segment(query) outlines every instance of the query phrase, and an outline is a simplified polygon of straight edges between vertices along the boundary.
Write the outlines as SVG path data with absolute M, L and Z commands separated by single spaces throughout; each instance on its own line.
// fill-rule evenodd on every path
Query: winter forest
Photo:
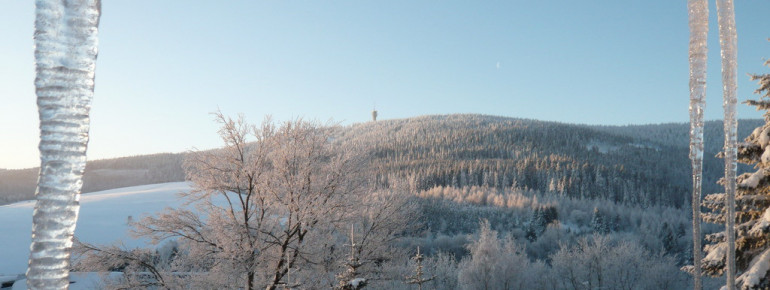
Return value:
M 705 121 L 709 16 L 708 0 L 688 0 L 690 122 L 640 125 L 588 125 L 479 114 L 443 114 L 379 120 L 377 108 L 371 112 L 371 121 L 346 124 L 305 119 L 249 121 L 261 116 L 229 115 L 217 109 L 211 114 L 220 143 L 215 148 L 87 161 L 91 104 L 95 96 L 98 32 L 103 10 L 99 0 L 59 1 L 36 0 L 34 29 L 35 85 L 40 122 L 40 167 L 25 169 L 0 169 L 0 217 L 9 218 L 17 212 L 30 213 L 31 229 L 28 263 L 16 266 L 18 254 L 0 250 L 0 289 L 567 289 L 770 289 L 770 100 L 770 73 L 755 72 L 748 77 L 757 84 L 756 97 L 743 103 L 764 112 L 764 119 L 737 119 L 737 32 L 732 0 L 716 0 L 719 47 L 722 84 L 707 84 L 722 88 L 724 120 Z M 98 203 L 105 212 L 95 224 L 86 207 Z M 16 242 L 12 228 L 0 220 L 0 235 Z M 119 238 L 95 243 L 91 231 Z M 141 201 L 145 203 L 119 203 L 117 199 Z M 147 192 L 165 196 L 147 198 Z M 175 190 L 163 193 L 155 187 Z M 128 208 L 137 214 L 121 214 Z

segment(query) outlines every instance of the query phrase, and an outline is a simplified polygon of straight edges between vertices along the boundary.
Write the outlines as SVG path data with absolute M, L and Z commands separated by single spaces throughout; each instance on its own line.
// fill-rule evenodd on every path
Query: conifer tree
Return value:
M 418 246 L 416 255 L 412 259 L 416 262 L 415 275 L 406 277 L 407 281 L 405 282 L 408 284 L 416 284 L 419 290 L 422 290 L 422 286 L 426 283 L 432 281 L 436 276 L 433 276 L 429 278 L 425 277 L 425 272 L 424 274 L 422 262 L 425 256 L 420 253 L 420 249 Z
M 363 289 L 367 284 L 367 279 L 360 277 L 361 273 L 357 270 L 364 264 L 359 259 L 357 253 L 357 249 L 359 246 L 355 242 L 353 225 L 351 226 L 350 243 L 351 251 L 347 261 L 343 263 L 345 267 L 345 271 L 337 276 L 339 283 L 336 289 L 345 290 L 354 290 Z
M 611 231 L 610 230 L 604 216 L 598 209 L 599 208 L 594 208 L 594 210 L 592 216 L 591 225 L 594 232 L 600 234 L 607 234 Z
M 759 100 L 751 100 L 744 102 L 761 110 L 765 110 L 765 124 L 757 129 L 738 146 L 738 162 L 755 166 L 756 171 L 738 176 L 736 180 L 737 186 L 735 205 L 736 261 L 738 276 L 736 283 L 740 289 L 770 289 L 770 276 L 768 272 L 770 268 L 770 169 L 770 121 L 770 74 L 752 75 L 750 79 L 758 81 L 760 87 L 754 92 L 761 95 Z M 706 255 L 703 259 L 703 269 L 706 274 L 715 275 L 721 275 L 725 272 L 727 245 L 727 238 L 724 231 L 709 235 L 705 238 L 712 244 L 706 245 L 704 250 Z M 705 206 L 711 209 L 711 213 L 703 214 L 704 221 L 714 223 L 725 223 L 725 216 L 727 212 L 725 205 L 725 194 L 720 193 L 707 196 L 704 202 Z M 770 61 L 766 61 L 764 65 L 770 65 Z

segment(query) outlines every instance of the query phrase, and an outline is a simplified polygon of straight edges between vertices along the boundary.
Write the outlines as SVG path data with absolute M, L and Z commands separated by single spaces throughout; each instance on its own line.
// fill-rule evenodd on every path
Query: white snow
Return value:
M 766 163 L 770 162 L 770 150 L 764 150 L 764 151 L 760 158 L 762 163 Z
M 596 140 L 591 140 L 585 145 L 587 150 L 592 150 L 596 149 L 599 153 L 606 154 L 612 152 L 616 152 L 622 149 L 623 146 L 626 146 L 643 149 L 651 149 L 657 151 L 661 150 L 659 147 L 647 144 L 641 143 L 612 143 Z
M 758 169 L 757 171 L 753 173 L 747 178 L 746 178 L 739 183 L 738 186 L 742 187 L 751 188 L 756 188 L 758 185 L 760 181 L 764 176 L 764 169 Z
M 105 289 L 105 286 L 103 282 L 105 277 L 112 278 L 110 279 L 119 278 L 123 273 L 115 272 L 106 273 L 86 272 L 70 272 L 70 281 L 69 290 L 82 290 Z M 26 279 L 17 280 L 13 285 L 12 290 L 24 290 L 28 289 L 27 286 Z
M 751 235 L 757 235 L 763 233 L 765 228 L 767 228 L 770 224 L 770 208 L 767 208 L 760 219 L 759 218 L 749 231 L 750 236 Z
M 610 152 L 614 152 L 619 150 L 620 148 L 619 146 L 599 141 L 593 140 L 586 144 L 586 149 L 588 150 L 592 150 L 596 149 L 599 153 L 606 154 Z
M 177 198 L 176 193 L 191 190 L 190 186 L 184 182 L 176 182 L 123 188 L 85 194 L 81 195 L 81 204 L 80 215 L 75 233 L 77 238 L 85 242 L 96 244 L 110 244 L 120 239 L 128 247 L 136 247 L 146 245 L 148 240 L 131 238 L 127 232 L 128 228 L 127 221 L 130 215 L 135 221 L 143 216 L 157 212 L 166 207 L 177 207 L 183 205 L 183 201 Z M 0 274 L 12 275 L 26 273 L 31 239 L 32 215 L 34 201 L 25 201 L 0 207 L 0 265 Z
M 767 127 L 763 128 L 759 136 L 758 137 L 759 144 L 764 150 L 770 141 L 770 127 Z M 756 128 L 755 132 L 760 129 L 761 128 Z
M 751 261 L 750 266 L 747 270 L 736 279 L 736 283 L 737 282 L 743 285 L 743 288 L 749 289 L 758 284 L 762 278 L 764 278 L 770 268 L 770 249 L 766 249 L 761 255 L 757 256 Z
M 727 250 L 727 245 L 724 243 L 720 243 L 716 244 L 708 245 L 706 247 L 708 254 L 704 259 L 705 260 L 716 262 L 719 262 L 724 260 Z
M 359 287 L 359 284 L 367 282 L 365 278 L 354 278 L 354 279 L 349 282 L 349 283 L 354 289 Z

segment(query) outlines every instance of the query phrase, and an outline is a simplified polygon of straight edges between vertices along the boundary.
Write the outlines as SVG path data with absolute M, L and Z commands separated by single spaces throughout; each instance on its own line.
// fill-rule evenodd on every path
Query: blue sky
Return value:
M 227 115 L 242 113 L 254 123 L 270 113 L 276 121 L 301 117 L 325 121 L 331 119 L 347 124 L 367 121 L 375 103 L 381 119 L 402 118 L 427 114 L 478 113 L 574 123 L 605 124 L 688 122 L 688 35 L 686 1 L 663 0 L 633 1 L 195 1 L 104 0 L 89 151 L 90 159 L 215 147 L 220 144 L 210 112 L 220 109 Z M 34 7 L 31 1 L 5 1 L 0 12 L 0 95 L 3 101 L 0 111 L 0 168 L 21 168 L 37 166 L 38 119 L 34 91 L 33 27 Z M 755 85 L 745 74 L 770 71 L 761 62 L 770 56 L 770 21 L 766 16 L 770 1 L 735 1 L 739 56 L 739 101 L 754 98 Z M 711 15 L 707 119 L 722 118 L 721 83 L 715 6 L 711 2 Z M 762 115 L 745 105 L 739 105 L 739 118 L 757 118 Z

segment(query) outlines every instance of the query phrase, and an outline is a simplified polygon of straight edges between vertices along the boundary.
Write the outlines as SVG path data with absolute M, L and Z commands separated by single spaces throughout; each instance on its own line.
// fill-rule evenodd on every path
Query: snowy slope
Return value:
M 75 236 L 84 242 L 96 244 L 108 244 L 120 240 L 128 247 L 134 247 L 146 244 L 145 240 L 134 239 L 129 236 L 127 222 L 129 216 L 136 220 L 145 215 L 157 212 L 166 207 L 177 207 L 183 204 L 177 197 L 177 193 L 190 190 L 190 186 L 184 182 L 175 182 L 122 188 L 86 194 L 81 196 L 81 204 L 80 215 L 77 225 Z M 27 267 L 31 237 L 31 224 L 34 201 L 26 201 L 0 207 L 0 274 L 14 275 L 24 273 Z

